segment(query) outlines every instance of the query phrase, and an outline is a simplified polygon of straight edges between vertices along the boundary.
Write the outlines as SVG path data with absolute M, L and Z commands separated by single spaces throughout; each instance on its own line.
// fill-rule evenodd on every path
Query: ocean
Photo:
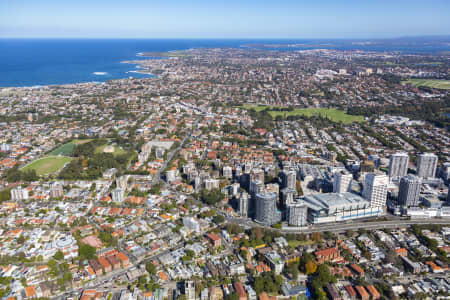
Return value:
M 135 65 L 120 63 L 126 60 L 141 59 L 136 53 L 143 52 L 182 50 L 193 48 L 238 47 L 249 44 L 257 45 L 262 44 L 276 44 L 279 46 L 267 50 L 284 50 L 288 51 L 317 48 L 351 50 L 422 52 L 450 51 L 450 45 L 447 38 L 444 43 L 440 41 L 433 43 L 428 42 L 418 43 L 392 42 L 392 40 L 363 41 L 347 40 L 286 40 L 226 39 L 103 39 L 0 39 L 0 87 L 51 85 L 87 82 L 103 82 L 107 80 L 132 77 L 148 77 L 148 75 L 131 72 L 137 70 Z M 300 47 L 288 48 L 278 44 L 304 44 Z

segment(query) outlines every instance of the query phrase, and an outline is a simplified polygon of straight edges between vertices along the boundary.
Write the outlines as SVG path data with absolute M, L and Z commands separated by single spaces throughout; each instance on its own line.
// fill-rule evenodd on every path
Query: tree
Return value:
M 236 224 L 231 223 L 227 225 L 227 230 L 229 234 L 239 234 L 244 232 L 244 228 L 241 226 L 237 224 Z
M 295 263 L 290 263 L 286 268 L 286 272 L 291 275 L 291 277 L 295 280 L 297 279 L 299 271 L 299 265 Z
M 146 263 L 146 268 L 147 272 L 151 275 L 155 275 L 156 273 L 156 268 L 154 264 L 150 262 Z
M 317 273 L 316 275 L 319 280 L 323 283 L 326 284 L 332 282 L 336 282 L 336 278 L 330 273 L 329 268 L 327 264 L 322 264 L 317 267 Z
M 79 256 L 83 259 L 91 259 L 95 257 L 96 253 L 96 248 L 89 245 L 84 244 L 80 244 L 82 245 L 79 245 Z
M 311 234 L 311 239 L 317 243 L 321 243 L 322 241 L 320 232 L 315 232 Z
M 225 218 L 221 215 L 215 215 L 213 218 L 213 222 L 216 224 L 220 224 L 224 222 L 225 220 Z
M 258 227 L 255 227 L 251 229 L 251 238 L 254 239 L 258 240 L 262 240 L 264 236 L 264 230 L 262 228 Z
M 318 268 L 316 263 L 313 261 L 308 261 L 305 265 L 305 272 L 307 275 L 315 273 L 317 269 Z
M 235 292 L 230 294 L 226 297 L 225 296 L 225 300 L 239 300 L 239 297 L 237 293 Z
M 65 274 L 64 272 L 63 279 L 65 282 L 71 282 L 72 280 L 72 274 L 70 272 L 66 272 Z
M 280 223 L 275 223 L 277 224 L 273 224 L 272 227 L 276 229 L 281 229 L 282 228 L 282 224 Z
M 62 260 L 64 259 L 64 255 L 62 251 L 60 250 L 59 250 L 55 253 L 54 258 L 54 259 L 58 260 Z
M 327 241 L 328 240 L 334 239 L 334 235 L 333 233 L 329 231 L 325 231 L 324 233 L 324 237 Z
M 306 273 L 306 267 L 307 263 L 311 262 L 315 262 L 315 260 L 312 254 L 310 253 L 305 252 L 300 259 L 300 268 L 302 271 L 302 272 Z M 311 270 L 310 268 L 309 270 Z M 310 266 L 311 268 L 311 265 Z
M 187 298 L 185 294 L 180 294 L 178 298 L 176 299 L 179 300 L 187 300 Z
M 20 244 L 24 244 L 25 240 L 25 237 L 22 235 L 20 235 L 17 239 L 17 243 Z

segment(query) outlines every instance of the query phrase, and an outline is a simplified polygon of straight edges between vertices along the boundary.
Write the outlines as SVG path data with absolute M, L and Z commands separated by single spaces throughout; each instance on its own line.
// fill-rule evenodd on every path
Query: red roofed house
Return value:
M 111 256 L 107 256 L 106 258 L 111 265 L 113 270 L 116 270 L 121 268 L 120 260 L 114 255 L 109 255 Z
M 316 259 L 319 264 L 330 261 L 335 261 L 341 259 L 339 251 L 337 247 L 332 247 L 334 248 L 329 248 L 321 250 L 316 251 L 315 253 Z
M 32 286 L 27 286 L 25 289 L 26 298 L 36 298 L 37 296 L 35 286 L 31 285 Z
M 370 298 L 370 297 L 366 290 L 363 286 L 355 286 L 355 288 L 361 300 L 369 300 Z
M 235 282 L 234 285 L 235 290 L 239 297 L 239 300 L 247 300 L 247 295 L 241 283 L 239 282 Z
M 366 286 L 367 291 L 370 293 L 371 297 L 372 300 L 376 300 L 380 298 L 381 297 L 379 293 L 376 288 L 372 285 L 367 285 L 369 286 Z
M 217 152 L 215 151 L 208 151 L 207 155 L 207 159 L 212 160 L 218 159 L 217 158 Z
M 344 287 L 346 291 L 350 298 L 351 300 L 356 299 L 357 295 L 357 294 L 354 288 L 350 285 Z
M 217 247 L 221 246 L 221 238 L 214 233 L 212 232 L 208 234 L 207 237 L 212 243 L 214 247 Z
M 103 274 L 103 271 L 102 266 L 97 260 L 93 259 L 91 259 L 90 261 L 89 259 L 89 264 L 95 273 L 95 275 L 99 276 Z
M 105 272 L 106 273 L 110 272 L 112 268 L 111 269 L 111 264 L 103 257 L 99 257 L 98 260 L 100 264 L 103 268 Z
M 399 249 L 395 249 L 395 251 L 397 254 L 397 255 L 405 257 L 408 255 L 408 251 L 404 248 L 397 248 Z
M 130 264 L 128 256 L 123 253 L 124 252 L 120 252 L 117 254 L 117 258 L 121 261 L 122 265 L 122 267 L 126 267 Z
M 361 267 L 356 264 L 353 264 L 350 266 L 355 273 L 357 273 L 357 275 L 362 276 L 364 276 L 364 271 Z

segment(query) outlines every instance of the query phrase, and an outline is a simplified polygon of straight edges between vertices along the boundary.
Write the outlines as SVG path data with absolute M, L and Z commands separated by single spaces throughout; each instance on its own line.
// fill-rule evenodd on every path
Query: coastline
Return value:
M 450 52 L 450 44 L 444 44 L 439 40 L 430 45 L 422 43 L 412 44 L 397 39 L 387 40 L 365 39 L 352 40 L 276 39 L 242 39 L 168 40 L 65 40 L 62 47 L 59 40 L 42 40 L 25 39 L 21 40 L 3 40 L 4 45 L 9 51 L 0 54 L 0 88 L 54 86 L 98 82 L 104 82 L 111 80 L 128 78 L 131 73 L 140 78 L 153 77 L 157 75 L 141 65 L 138 60 L 159 59 L 166 59 L 182 57 L 194 49 L 219 48 L 231 48 L 252 49 L 256 46 L 264 46 L 262 50 L 276 50 L 281 47 L 288 51 L 306 50 L 314 49 L 319 46 L 333 50 L 344 51 L 395 52 L 443 55 Z M 136 64 L 136 69 L 126 68 L 125 64 Z M 87 52 L 81 53 L 78 48 L 84 46 Z

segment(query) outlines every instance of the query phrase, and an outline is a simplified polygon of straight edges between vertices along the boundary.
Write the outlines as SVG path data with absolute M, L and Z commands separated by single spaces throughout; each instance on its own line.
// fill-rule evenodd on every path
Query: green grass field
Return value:
M 427 87 L 441 89 L 450 89 L 450 80 L 446 80 L 428 79 L 408 79 L 410 80 L 402 81 L 402 84 L 410 84 L 417 87 Z
M 72 158 L 64 156 L 49 156 L 36 160 L 25 166 L 22 170 L 32 170 L 32 169 L 36 170 L 37 175 L 46 175 L 54 173 L 58 171 L 63 168 L 64 165 L 72 160 Z
M 302 241 L 294 240 L 290 240 L 292 241 L 288 241 L 288 246 L 292 248 L 296 248 L 300 246 L 308 246 L 314 244 L 314 241 L 310 240 Z
M 73 150 L 76 146 L 81 144 L 86 143 L 92 140 L 93 139 L 76 139 L 64 144 L 50 152 L 49 155 L 56 156 L 58 155 L 69 156 L 71 155 Z
M 360 122 L 364 121 L 364 116 L 349 115 L 345 112 L 341 110 L 324 108 L 306 108 L 304 109 L 296 109 L 292 111 L 269 111 L 272 117 L 280 116 L 284 117 L 285 116 L 292 116 L 301 115 L 308 116 L 319 115 L 326 116 L 330 119 L 335 122 L 342 122 L 346 124 L 356 122 Z M 257 111 L 261 111 L 272 106 L 262 106 L 244 105 L 243 108 L 245 109 L 249 109 L 253 108 Z
M 114 150 L 113 155 L 116 156 L 127 153 L 126 152 L 126 151 L 122 149 L 122 148 L 118 146 L 114 146 Z M 100 146 L 96 148 L 95 153 L 102 153 L 105 148 L 105 147 L 109 146 L 106 144 L 101 146 Z

